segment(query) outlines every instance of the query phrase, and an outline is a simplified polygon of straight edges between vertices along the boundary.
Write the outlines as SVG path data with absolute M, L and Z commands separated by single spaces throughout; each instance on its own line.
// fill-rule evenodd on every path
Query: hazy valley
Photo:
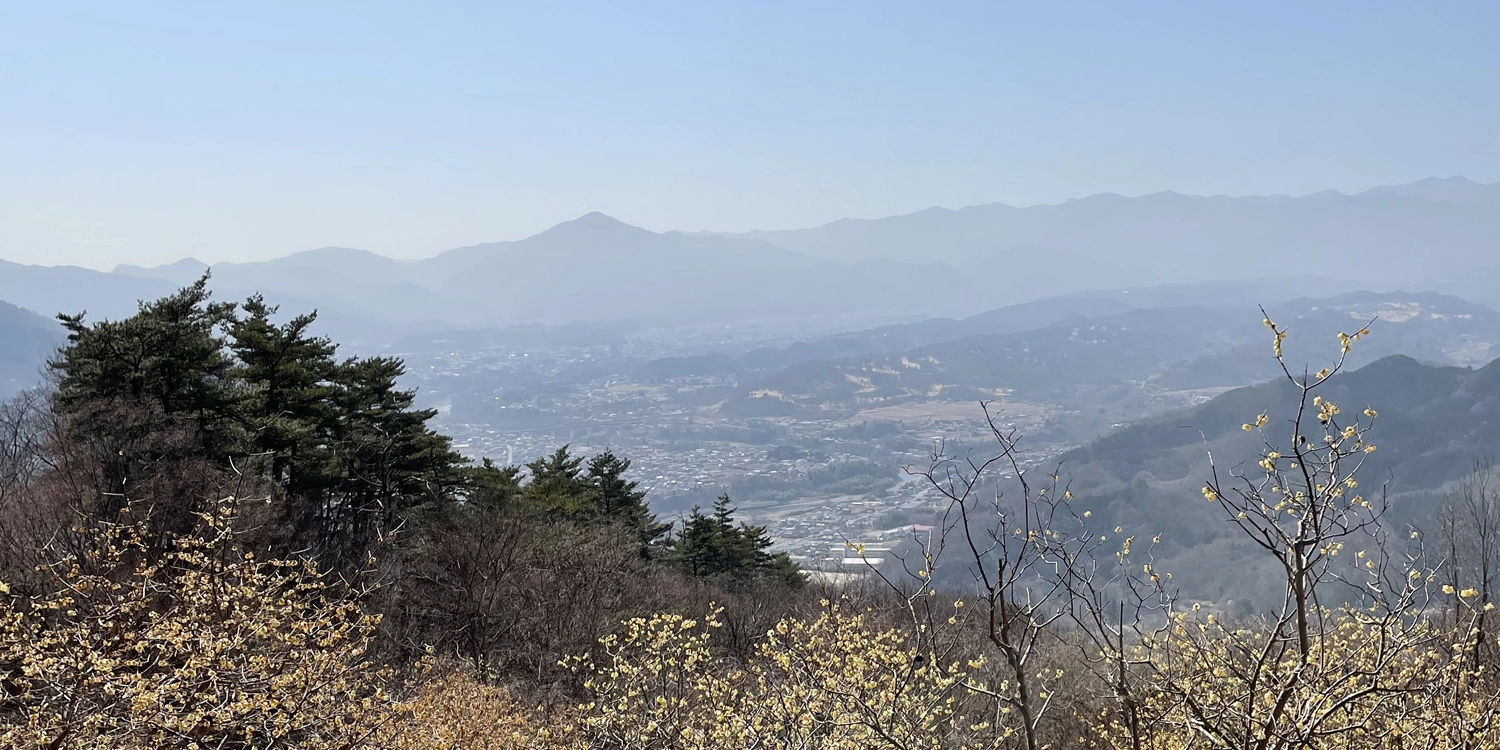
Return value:
M 206 265 L 192 259 L 154 268 L 122 266 L 109 273 L 62 267 L 7 267 L 0 299 L 45 313 L 89 311 L 88 320 L 123 317 L 138 299 L 153 298 L 209 272 L 216 299 L 233 301 L 259 292 L 286 311 L 318 310 L 316 330 L 352 352 L 401 356 L 408 383 L 465 455 L 520 466 L 566 444 L 585 455 L 608 449 L 628 455 L 656 513 L 673 518 L 726 492 L 806 569 L 848 572 L 841 545 L 849 539 L 892 545 L 939 516 L 943 499 L 904 471 L 924 466 L 934 445 L 983 446 L 982 400 L 1024 435 L 1028 462 L 1062 461 L 1078 479 L 1079 495 L 1141 532 L 1175 530 L 1169 561 L 1200 572 L 1204 555 L 1242 554 L 1183 509 L 1215 436 L 1259 398 L 1276 400 L 1262 383 L 1278 377 L 1260 311 L 1288 328 L 1287 360 L 1315 372 L 1338 359 L 1337 334 L 1370 325 L 1371 335 L 1346 362 L 1351 384 L 1395 366 L 1475 375 L 1422 398 L 1451 401 L 1444 411 L 1474 421 L 1465 437 L 1432 465 L 1390 467 L 1409 517 L 1430 515 L 1437 496 L 1487 450 L 1491 395 L 1480 384 L 1500 345 L 1496 267 L 1485 263 L 1500 236 L 1500 187 L 1453 178 L 1344 195 L 1323 193 L 1302 197 L 1097 196 L 1056 206 L 941 209 L 870 221 L 839 221 L 816 229 L 725 235 L 649 232 L 594 213 L 523 240 L 473 245 L 411 262 L 335 247 L 259 262 Z M 33 381 L 61 330 L 17 307 L 0 320 L 8 332 L 1 375 L 12 392 Z M 1395 406 L 1408 393 L 1350 386 L 1357 400 L 1391 410 L 1403 433 L 1426 435 L 1437 414 Z M 1169 424 L 1171 439 L 1146 438 Z M 1400 447 L 1381 458 L 1403 461 Z

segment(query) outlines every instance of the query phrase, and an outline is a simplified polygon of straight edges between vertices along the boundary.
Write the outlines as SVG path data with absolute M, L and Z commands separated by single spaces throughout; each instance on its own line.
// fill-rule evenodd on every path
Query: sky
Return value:
M 12 3 L 0 12 L 0 259 L 96 267 L 170 262 L 190 255 L 209 262 L 263 259 L 327 245 L 364 248 L 395 257 L 425 257 L 459 245 L 520 238 L 594 210 L 652 230 L 736 231 L 814 226 L 843 217 L 877 217 L 941 206 L 1053 203 L 1096 193 L 1301 194 L 1330 188 L 1350 192 L 1438 175 L 1500 181 L 1500 3 L 1268 2 L 1249 3 L 639 2 L 262 2 L 239 3 Z

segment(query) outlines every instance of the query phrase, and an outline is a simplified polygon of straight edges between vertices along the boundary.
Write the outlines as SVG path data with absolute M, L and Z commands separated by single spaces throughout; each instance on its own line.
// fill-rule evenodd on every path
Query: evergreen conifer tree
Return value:
M 534 460 L 526 465 L 530 478 L 523 492 L 524 501 L 538 510 L 576 521 L 590 520 L 593 510 L 592 487 L 584 476 L 584 458 L 570 454 L 570 446 L 565 444 L 548 456 Z
M 520 472 L 518 468 L 513 466 L 499 467 L 490 458 L 484 458 L 479 466 L 471 467 L 467 473 L 465 493 L 467 501 L 476 507 L 498 511 L 510 508 L 521 493 Z
M 591 487 L 594 511 L 602 522 L 618 522 L 635 532 L 641 543 L 643 552 L 649 551 L 671 528 L 671 524 L 658 522 L 655 515 L 650 512 L 646 500 L 646 492 L 638 488 L 638 482 L 627 480 L 623 477 L 630 467 L 629 459 L 616 456 L 612 451 L 606 451 L 591 458 L 587 465 L 586 478 Z
M 186 417 L 195 424 L 204 452 L 214 459 L 224 459 L 233 448 L 236 436 L 230 426 L 237 395 L 232 376 L 233 362 L 226 354 L 221 329 L 233 320 L 235 307 L 232 303 L 211 303 L 206 274 L 193 284 L 161 299 L 142 303 L 137 314 L 119 321 L 85 322 L 85 313 L 57 315 L 68 334 L 68 344 L 48 363 L 58 382 L 53 404 L 61 413 L 76 412 L 108 402 L 159 409 L 163 414 Z
M 464 459 L 451 449 L 451 440 L 425 426 L 436 411 L 414 409 L 415 391 L 401 389 L 396 382 L 405 370 L 400 360 L 388 357 L 345 360 L 334 369 L 332 405 L 337 416 L 323 425 L 322 447 L 337 471 L 325 475 L 321 495 L 311 506 L 320 543 L 337 557 L 348 560 L 409 511 L 433 503 L 453 501 L 462 485 Z
M 287 525 L 284 541 L 336 565 L 360 559 L 364 549 L 415 507 L 454 500 L 467 477 L 464 459 L 451 449 L 450 440 L 426 426 L 436 412 L 415 408 L 415 392 L 399 387 L 404 365 L 389 357 L 334 359 L 335 345 L 310 333 L 316 314 L 299 315 L 284 323 L 273 322 L 278 309 L 256 294 L 242 306 L 212 302 L 205 276 L 166 298 L 142 304 L 136 314 L 122 320 L 87 323 L 81 314 L 59 316 L 69 333 L 68 344 L 48 363 L 58 381 L 52 404 L 86 439 L 79 442 L 99 446 L 101 498 L 92 511 L 107 517 L 124 501 L 148 500 L 166 517 L 185 518 L 205 499 L 203 487 L 185 486 L 170 497 L 139 497 L 141 491 L 161 492 L 173 484 L 152 480 L 152 475 L 198 462 L 244 473 L 248 466 L 281 489 Z M 192 435 L 191 455 L 167 455 L 167 449 L 180 451 L 182 433 Z M 263 470 L 246 457 L 267 456 Z
M 701 508 L 694 506 L 671 545 L 672 558 L 686 575 L 702 578 L 719 578 L 741 583 L 756 580 L 774 580 L 793 586 L 801 585 L 804 581 L 799 569 L 785 553 L 770 553 L 769 548 L 773 543 L 764 527 L 734 522 L 734 511 L 729 495 L 725 493 L 716 498 L 711 515 L 703 513 Z
M 279 326 L 271 320 L 278 308 L 266 304 L 260 295 L 252 296 L 240 307 L 244 314 L 230 326 L 230 348 L 240 363 L 237 374 L 248 386 L 240 405 L 239 415 L 250 436 L 254 452 L 270 456 L 269 477 L 295 495 L 301 495 L 318 484 L 317 476 L 327 470 L 326 459 L 315 455 L 326 424 L 336 416 L 331 406 L 336 346 L 326 338 L 310 336 L 308 330 L 316 319 L 316 313 L 300 315 Z

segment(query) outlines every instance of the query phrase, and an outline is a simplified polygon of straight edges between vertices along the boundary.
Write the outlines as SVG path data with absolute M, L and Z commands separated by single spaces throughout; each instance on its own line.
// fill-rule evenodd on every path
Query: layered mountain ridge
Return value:
M 1348 195 L 1329 191 L 1302 196 L 1194 196 L 1168 192 L 1132 197 L 1105 193 L 1056 204 L 1020 208 L 1001 204 L 930 210 L 878 219 L 843 219 L 816 228 L 735 234 L 652 232 L 594 212 L 527 238 L 461 247 L 421 260 L 399 260 L 352 248 L 327 247 L 259 262 L 205 264 L 192 258 L 159 267 L 120 266 L 113 274 L 64 267 L 6 266 L 0 274 L 0 298 L 47 313 L 87 309 L 95 316 L 117 317 L 134 309 L 135 300 L 158 296 L 212 268 L 214 289 L 224 299 L 259 291 L 287 308 L 319 308 L 329 333 L 347 341 L 380 346 L 409 333 L 528 324 L 629 321 L 653 325 L 815 315 L 847 315 L 863 319 L 972 315 L 979 311 L 1102 288 L 1116 289 L 1298 274 L 1334 278 L 1326 292 L 1410 284 L 1499 305 L 1500 186 L 1458 178 L 1435 178 Z
M 309 301 L 402 333 L 445 328 L 479 328 L 500 324 L 630 320 L 651 323 L 728 320 L 750 316 L 792 316 L 849 312 L 907 314 L 977 310 L 982 306 L 982 291 L 942 266 L 885 261 L 846 263 L 813 257 L 756 240 L 645 230 L 593 212 L 522 240 L 461 247 L 427 259 L 406 262 L 348 248 L 325 248 L 258 263 L 228 263 L 212 265 L 212 286 L 221 293 L 242 294 L 250 290 Z M 181 281 L 184 263 L 152 269 L 121 267 L 116 273 Z

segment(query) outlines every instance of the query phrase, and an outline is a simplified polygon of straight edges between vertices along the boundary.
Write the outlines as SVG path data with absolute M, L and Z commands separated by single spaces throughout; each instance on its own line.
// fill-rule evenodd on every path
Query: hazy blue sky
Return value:
M 785 228 L 947 205 L 1055 202 L 1096 192 L 1303 193 L 1462 174 L 1488 182 L 1500 176 L 1500 3 L 1169 3 L 699 2 L 675 3 L 10 3 L 0 14 L 0 258 L 47 263 L 165 262 L 190 254 L 209 260 L 264 258 L 323 245 L 355 246 L 399 256 L 422 256 L 465 243 L 518 238 L 594 209 L 655 230 Z

